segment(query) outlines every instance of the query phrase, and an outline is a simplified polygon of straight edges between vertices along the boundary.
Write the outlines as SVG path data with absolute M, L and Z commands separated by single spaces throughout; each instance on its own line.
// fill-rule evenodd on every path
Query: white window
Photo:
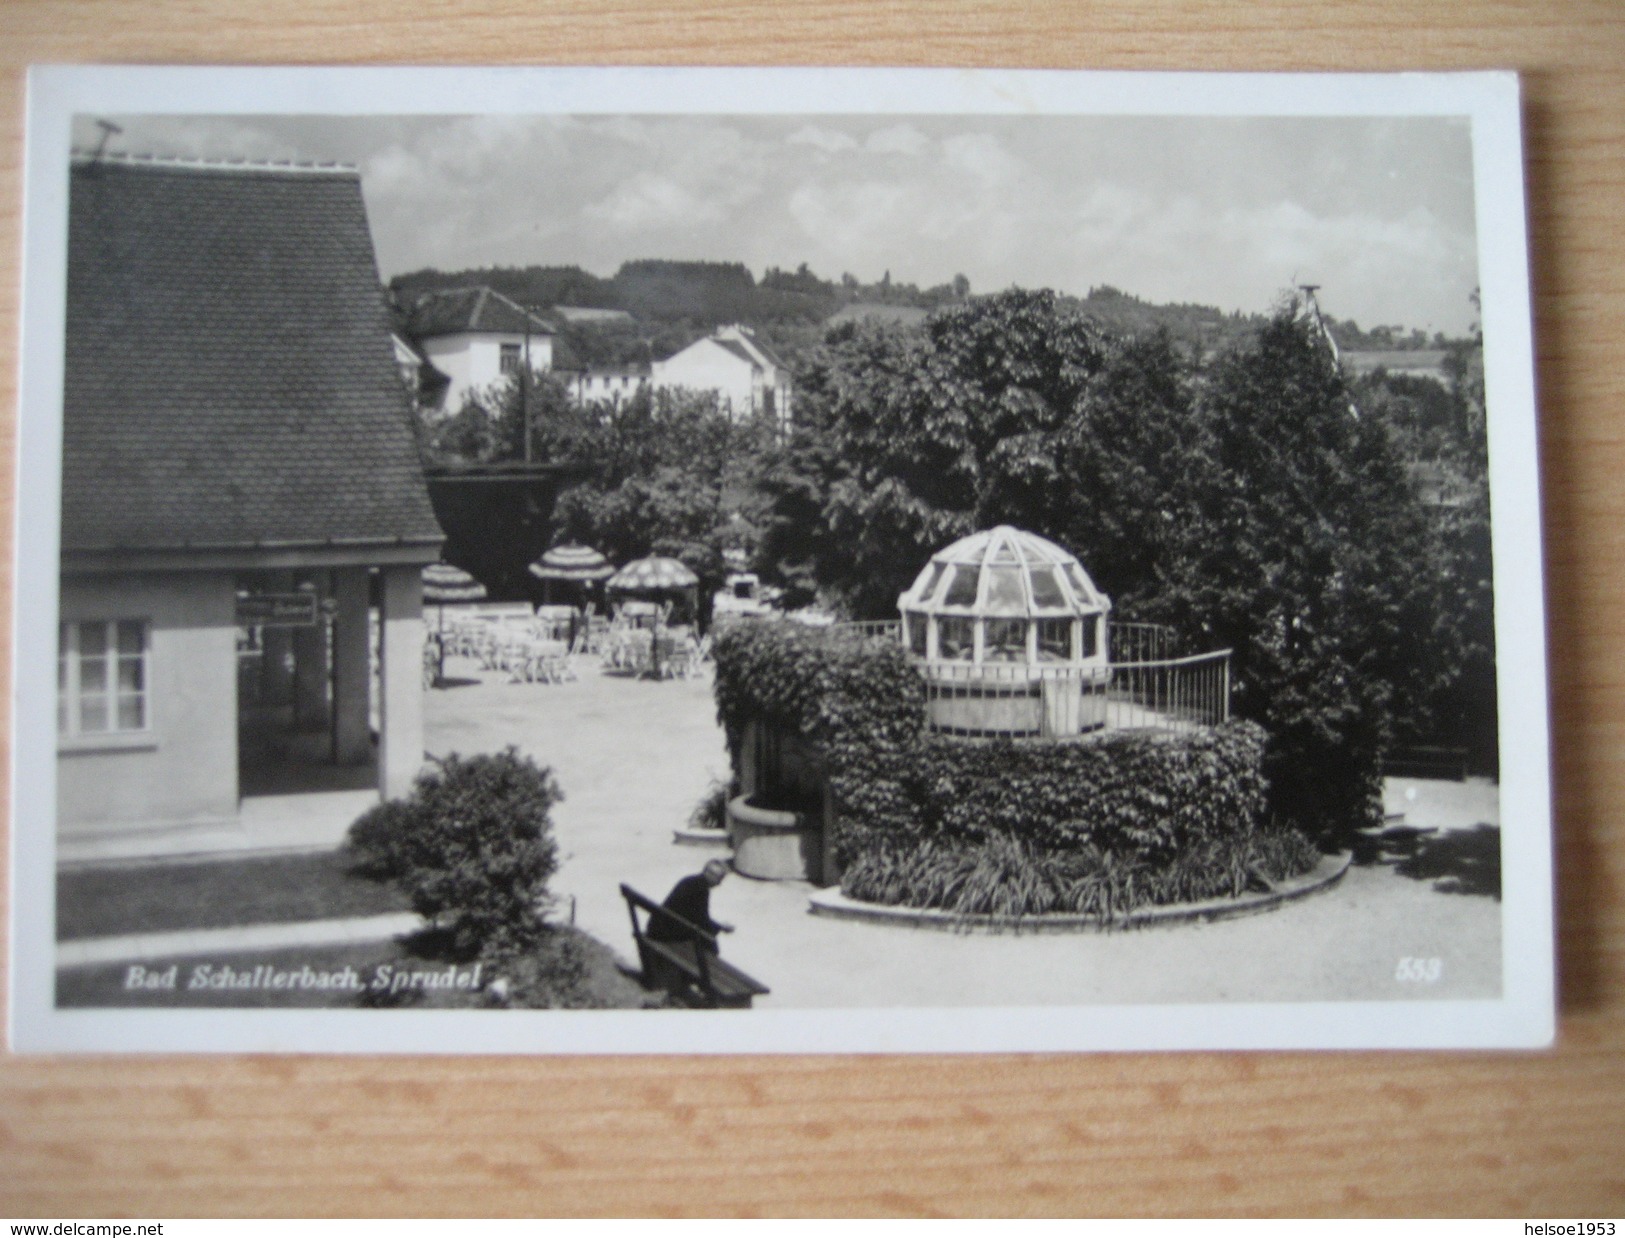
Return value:
M 71 737 L 147 730 L 149 725 L 148 683 L 149 625 L 145 620 L 74 621 L 59 625 L 58 736 Z
M 501 373 L 508 374 L 517 372 L 521 366 L 521 346 L 517 343 L 501 343 L 500 348 L 499 364 Z

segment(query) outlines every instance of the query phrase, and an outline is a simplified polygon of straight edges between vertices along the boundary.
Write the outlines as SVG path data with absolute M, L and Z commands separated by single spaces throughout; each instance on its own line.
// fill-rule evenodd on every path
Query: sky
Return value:
M 1460 334 L 1477 318 L 1469 299 L 1478 282 L 1470 135 L 1466 119 L 893 115 L 744 116 L 120 116 L 109 150 L 208 159 L 341 161 L 359 167 L 383 278 L 424 267 L 574 265 L 606 277 L 627 260 L 654 258 L 742 262 L 760 277 L 769 265 L 792 270 L 804 262 L 820 276 L 938 285 L 963 273 L 976 293 L 1020 285 L 1077 294 L 1104 283 L 1154 302 L 1191 302 L 1246 312 L 1266 311 L 1286 287 L 1316 282 L 1324 312 L 1343 319 Z M 75 123 L 75 145 L 93 147 L 100 135 L 89 117 Z

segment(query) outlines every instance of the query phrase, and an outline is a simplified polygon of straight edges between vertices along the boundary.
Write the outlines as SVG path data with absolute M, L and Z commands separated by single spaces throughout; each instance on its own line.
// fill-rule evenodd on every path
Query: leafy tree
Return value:
M 1111 342 L 1085 317 L 1049 293 L 1011 291 L 938 312 L 916 331 L 870 323 L 843 324 L 798 377 L 799 434 L 763 474 L 770 503 L 762 568 L 803 592 L 820 587 L 866 618 L 891 615 L 898 595 L 930 554 L 959 535 L 1003 521 L 1054 537 L 1076 550 L 1104 589 L 1129 600 L 1155 593 L 1188 481 L 1208 465 L 1195 424 L 1190 364 L 1168 334 Z
M 1268 765 L 1275 811 L 1307 828 L 1340 832 L 1380 822 L 1379 761 L 1393 734 L 1393 710 L 1404 686 L 1423 672 L 1418 635 L 1428 631 L 1438 606 L 1427 527 L 1388 429 L 1381 421 L 1352 412 L 1346 384 L 1316 328 L 1288 310 L 1277 315 L 1259 334 L 1254 346 L 1221 360 L 1210 377 L 1201 410 L 1215 464 L 1191 491 L 1192 508 L 1156 606 L 1182 629 L 1234 650 L 1234 708 L 1264 725 L 1272 737 Z
M 770 570 L 807 572 L 860 616 L 892 614 L 897 596 L 931 552 L 996 516 L 1039 527 L 1043 515 L 1066 505 L 1059 450 L 1071 418 L 1107 354 L 1104 339 L 1082 316 L 1061 311 L 1049 292 L 1011 291 L 937 312 L 918 331 L 859 321 L 832 330 L 819 356 L 797 377 L 801 437 L 768 473 L 773 506 L 765 539 Z M 807 524 L 814 502 L 818 508 L 815 528 Z
M 1493 773 L 1498 763 L 1493 596 L 1486 444 L 1484 435 L 1482 341 L 1475 325 L 1468 339 L 1447 343 L 1444 365 L 1450 384 L 1376 371 L 1354 385 L 1360 410 L 1387 424 L 1424 503 L 1430 540 L 1429 562 L 1436 598 L 1428 626 L 1413 633 L 1420 669 L 1398 694 L 1393 712 L 1396 743 L 1403 745 L 1437 745 L 1466 748 L 1472 768 Z
M 758 465 L 773 438 L 772 426 L 762 423 L 735 423 L 712 394 L 645 391 L 619 407 L 600 407 L 560 424 L 568 429 L 539 430 L 543 458 L 572 462 L 586 471 L 586 479 L 562 494 L 555 512 L 561 537 L 586 543 L 621 561 L 656 553 L 679 558 L 699 575 L 702 619 L 708 618 L 710 597 L 726 578 L 723 552 L 736 547 L 751 552 L 757 542 Z
M 456 413 L 444 418 L 433 410 L 419 411 L 419 436 L 426 460 L 432 464 L 489 463 L 525 460 L 527 453 L 525 426 L 529 425 L 529 455 L 534 461 L 546 458 L 540 453 L 563 438 L 577 438 L 587 431 L 582 410 L 574 403 L 561 377 L 544 371 L 510 374 L 484 390 L 470 394 Z M 555 445 L 554 455 L 562 454 Z
M 1039 530 L 1075 551 L 1121 612 L 1132 612 L 1162 591 L 1170 555 L 1181 531 L 1192 520 L 1189 497 L 1213 463 L 1194 408 L 1195 388 L 1190 364 L 1167 331 L 1115 342 L 1109 349 L 1100 368 L 1078 392 L 1070 414 L 1058 431 L 1029 450 L 1053 452 L 1054 477 L 1048 493 L 1028 503 L 983 501 L 984 524 L 1000 520 Z M 1020 489 L 998 490 L 1002 477 L 994 477 L 996 497 L 1020 499 Z M 1012 445 L 1005 442 L 993 456 L 999 464 L 1009 459 Z

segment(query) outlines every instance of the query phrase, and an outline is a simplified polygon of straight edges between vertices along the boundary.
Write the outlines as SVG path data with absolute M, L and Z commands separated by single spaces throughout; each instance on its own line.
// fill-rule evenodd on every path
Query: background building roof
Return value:
M 761 368 L 760 363 L 757 358 L 752 355 L 742 343 L 733 339 L 710 337 L 708 341 L 721 348 L 733 356 L 754 368 Z
M 520 334 L 549 335 L 554 333 L 549 323 L 493 289 L 484 286 L 428 292 L 420 296 L 407 311 L 406 331 L 415 339 L 458 334 L 479 333 Z
M 201 166 L 104 160 L 72 171 L 67 294 L 62 550 L 438 540 L 397 366 L 358 177 L 353 171 L 275 166 Z

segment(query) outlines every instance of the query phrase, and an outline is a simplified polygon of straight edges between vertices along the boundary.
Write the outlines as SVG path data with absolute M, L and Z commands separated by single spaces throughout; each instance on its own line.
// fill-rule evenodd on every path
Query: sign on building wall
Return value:
M 318 614 L 318 597 L 312 592 L 240 595 L 236 598 L 236 622 L 240 626 L 298 627 L 315 626 Z

